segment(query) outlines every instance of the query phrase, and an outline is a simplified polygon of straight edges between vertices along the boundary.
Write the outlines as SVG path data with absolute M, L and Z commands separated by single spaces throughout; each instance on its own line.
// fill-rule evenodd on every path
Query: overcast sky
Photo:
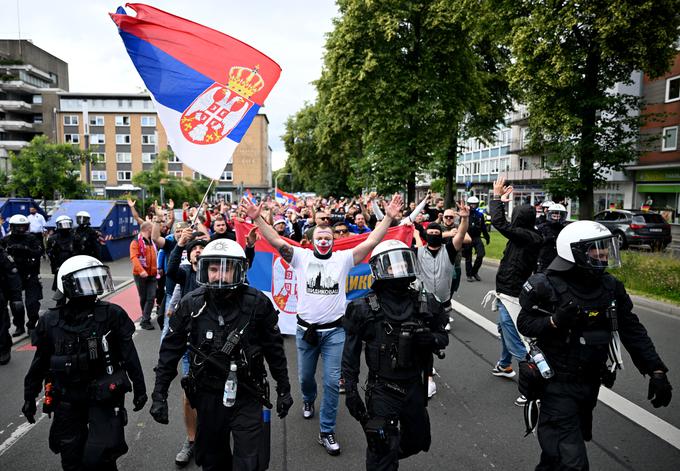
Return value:
M 273 151 L 274 169 L 283 166 L 285 151 L 281 139 L 286 119 L 300 109 L 306 101 L 314 101 L 315 91 L 311 83 L 320 75 L 325 34 L 332 29 L 332 18 L 338 15 L 334 0 L 250 0 L 242 1 L 208 0 L 148 0 L 148 4 L 213 28 L 246 42 L 274 59 L 283 68 L 280 80 L 267 98 L 264 110 L 270 120 L 269 139 Z M 145 87 L 129 59 L 115 25 L 107 14 L 125 3 L 100 0 L 0 0 L 0 39 L 15 39 L 19 37 L 19 23 L 21 39 L 30 39 L 39 47 L 67 62 L 69 66 L 70 91 L 78 92 L 137 92 Z

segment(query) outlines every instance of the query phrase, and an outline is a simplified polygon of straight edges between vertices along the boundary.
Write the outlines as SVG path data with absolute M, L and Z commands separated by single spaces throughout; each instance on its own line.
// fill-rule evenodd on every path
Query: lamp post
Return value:
M 278 188 L 278 183 L 277 185 L 278 179 L 279 177 L 285 175 L 292 176 L 292 173 L 277 173 L 277 174 L 275 178 L 275 195 Z

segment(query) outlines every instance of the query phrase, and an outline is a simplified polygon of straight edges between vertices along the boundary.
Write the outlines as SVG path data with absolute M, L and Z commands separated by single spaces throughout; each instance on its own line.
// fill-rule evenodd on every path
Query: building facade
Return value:
M 69 90 L 68 64 L 26 40 L 0 40 L 0 172 L 9 173 L 9 152 L 18 152 L 32 140 L 36 135 L 45 134 L 54 140 L 55 103 L 51 101 L 45 102 L 43 96 L 44 91 Z
M 150 97 L 145 94 L 59 93 L 45 99 L 57 101 L 56 142 L 71 143 L 89 151 L 94 158 L 91 167 L 81 169 L 81 179 L 93 186 L 95 195 L 112 197 L 124 192 L 139 190 L 132 185 L 132 177 L 137 173 L 151 169 L 160 151 L 170 148 L 166 133 L 157 116 Z M 233 162 L 227 165 L 221 178 L 215 184 L 215 193 L 229 201 L 235 201 L 246 187 L 257 193 L 269 191 L 271 176 L 271 152 L 268 146 L 268 121 L 265 115 L 258 115 L 234 153 Z M 168 175 L 188 179 L 199 179 L 206 178 L 184 165 L 176 156 L 168 163 Z

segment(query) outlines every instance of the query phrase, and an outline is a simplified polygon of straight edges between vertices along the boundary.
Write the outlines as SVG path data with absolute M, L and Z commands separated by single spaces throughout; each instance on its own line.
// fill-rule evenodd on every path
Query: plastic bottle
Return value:
M 226 407 L 232 407 L 236 401 L 237 387 L 237 367 L 235 363 L 231 362 L 230 368 L 230 372 L 225 383 L 223 398 L 223 405 Z
M 530 355 L 538 368 L 542 376 L 547 379 L 551 378 L 554 374 L 545 357 L 542 351 L 535 345 L 531 345 L 530 351 Z

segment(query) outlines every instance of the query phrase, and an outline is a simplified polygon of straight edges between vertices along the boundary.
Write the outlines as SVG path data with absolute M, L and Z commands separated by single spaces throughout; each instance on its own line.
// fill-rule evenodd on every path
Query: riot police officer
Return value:
M 46 252 L 50 261 L 51 270 L 54 275 L 52 290 L 56 292 L 57 286 L 57 275 L 59 268 L 64 261 L 75 255 L 74 250 L 74 241 L 72 229 L 72 219 L 66 215 L 60 215 L 55 222 L 55 233 L 49 236 L 46 247 Z
M 584 442 L 592 439 L 592 411 L 596 404 L 600 384 L 611 387 L 615 379 L 616 369 L 622 366 L 620 344 L 628 350 L 634 364 L 642 374 L 650 376 L 648 396 L 654 407 L 667 406 L 671 399 L 671 386 L 666 376 L 668 370 L 657 353 L 646 331 L 633 311 L 633 304 L 622 283 L 604 270 L 620 265 L 617 240 L 607 228 L 593 221 L 578 221 L 566 226 L 557 237 L 557 256 L 546 272 L 533 275 L 524 286 L 519 298 L 522 309 L 518 318 L 518 330 L 527 337 L 534 337 L 554 374 L 549 380 L 541 380 L 542 376 L 528 373 L 536 369 L 520 367 L 520 391 L 531 399 L 538 398 L 541 402 L 538 420 L 538 438 L 542 451 L 537 470 L 569 469 L 588 470 L 588 461 Z
M 539 252 L 536 271 L 541 272 L 545 271 L 553 260 L 557 255 L 556 242 L 558 235 L 566 225 L 567 211 L 562 204 L 554 203 L 549 206 L 545 217 L 545 221 L 537 225 L 537 230 L 541 235 L 543 239 Z
M 246 256 L 240 245 L 229 239 L 219 239 L 209 243 L 199 257 L 196 281 L 202 286 L 187 294 L 169 321 L 170 328 L 161 345 L 150 414 L 161 424 L 168 424 L 168 410 L 167 397 L 170 384 L 177 373 L 178 362 L 188 347 L 190 354 L 189 375 L 181 381 L 187 397 L 197 412 L 198 421 L 195 448 L 195 461 L 206 470 L 238 469 L 244 471 L 254 471 L 268 466 L 268 446 L 264 447 L 262 441 L 267 439 L 262 420 L 262 406 L 271 407 L 264 363 L 265 358 L 277 385 L 277 410 L 279 417 L 284 418 L 293 404 L 282 337 L 277 326 L 278 316 L 270 300 L 261 292 L 245 284 L 247 265 Z M 235 388 L 235 403 L 230 401 L 227 392 L 233 393 Z M 230 433 L 233 437 L 234 448 L 230 449 Z M 235 371 L 236 387 L 230 373 Z
M 42 295 L 42 287 L 39 276 L 40 272 L 40 261 L 42 253 L 42 244 L 35 235 L 29 232 L 29 221 L 24 215 L 14 215 L 9 219 L 11 233 L 4 238 L 0 242 L 15 262 L 22 280 L 22 289 L 25 294 L 25 305 L 27 318 L 26 327 L 30 333 L 35 327 L 38 320 Z M 19 310 L 13 310 L 13 322 L 16 328 L 12 336 L 17 337 L 25 334 L 24 322 L 25 316 L 24 309 Z M 13 309 L 17 309 L 18 305 L 13 305 Z
M 471 239 L 471 243 L 463 246 L 463 256 L 465 260 L 466 278 L 468 282 L 482 281 L 478 274 L 485 256 L 485 249 L 481 239 L 483 237 L 486 241 L 487 246 L 490 242 L 490 237 L 487 226 L 485 216 L 479 208 L 479 199 L 474 196 L 470 196 L 466 201 L 470 209 L 468 228 L 467 232 Z M 473 248 L 476 255 L 473 263 L 472 259 L 473 255 Z
M 79 211 L 76 215 L 76 221 L 78 225 L 74 232 L 74 253 L 77 255 L 88 255 L 101 260 L 99 238 L 99 233 L 91 227 L 91 219 L 90 214 L 86 211 Z
M 116 470 L 116 459 L 128 451 L 123 429 L 127 422 L 127 414 L 124 403 L 126 391 L 134 390 L 134 411 L 141 410 L 147 399 L 142 369 L 132 338 L 136 328 L 125 311 L 117 305 L 98 300 L 98 296 L 114 288 L 108 267 L 90 256 L 74 256 L 63 263 L 58 272 L 58 295 L 63 295 L 67 302 L 48 311 L 41 317 L 32 336 L 36 352 L 25 379 L 23 412 L 29 422 L 34 423 L 37 409 L 35 400 L 45 384 L 45 396 L 43 411 L 54 415 L 49 437 L 50 450 L 61 455 L 63 470 Z
M 12 339 L 9 333 L 10 323 L 10 318 L 8 308 L 8 301 L 11 302 L 13 311 L 22 312 L 24 310 L 21 291 L 21 278 L 18 270 L 12 258 L 0 246 L 0 349 L 0 365 L 4 365 L 10 362 L 11 356 Z
M 388 240 L 376 245 L 369 262 L 374 281 L 371 295 L 352 301 L 347 307 L 344 324 L 346 335 L 342 361 L 342 376 L 345 380 L 347 406 L 351 415 L 363 425 L 368 444 L 365 467 L 369 470 L 392 470 L 398 468 L 398 460 L 429 449 L 431 441 L 429 418 L 426 408 L 427 400 L 427 378 L 431 373 L 433 353 L 448 346 L 448 337 L 444 328 L 448 320 L 435 297 L 431 294 L 410 289 L 409 284 L 415 280 L 417 263 L 413 252 L 402 241 Z M 366 406 L 359 396 L 358 387 L 362 342 L 365 342 L 367 364 L 369 369 L 366 390 Z

